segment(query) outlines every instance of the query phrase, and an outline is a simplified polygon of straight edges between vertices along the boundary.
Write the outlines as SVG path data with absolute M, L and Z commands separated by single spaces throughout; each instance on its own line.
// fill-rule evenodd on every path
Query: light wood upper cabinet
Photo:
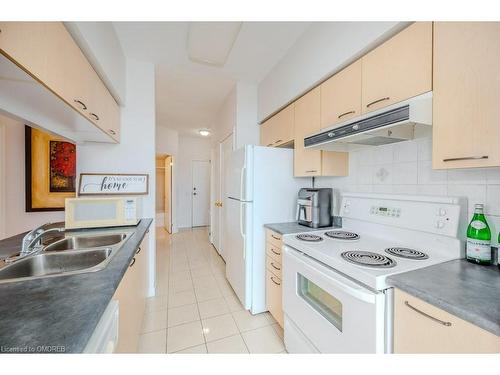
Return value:
M 333 76 L 322 84 L 320 85 L 321 93 L 321 128 L 330 127 L 354 117 L 361 115 L 361 81 L 362 73 L 361 60 L 358 60 Z
M 340 152 L 331 152 L 305 149 L 304 144 L 304 138 L 312 133 L 320 130 L 321 112 L 321 91 L 319 86 L 299 99 L 295 103 L 295 130 L 294 153 L 294 176 L 299 177 L 326 176 L 346 176 L 348 173 L 348 153 Z
M 394 315 L 394 353 L 500 353 L 500 337 L 493 334 L 408 294 L 395 288 Z
M 65 27 L 62 22 L 0 22 L 0 49 L 5 55 L 70 106 L 116 141 L 119 140 L 120 121 L 119 108 L 117 104 Z
M 294 102 L 276 114 L 261 125 L 261 146 L 277 147 L 291 142 L 294 138 Z
M 410 98 L 432 90 L 432 22 L 416 22 L 405 29 L 372 51 L 362 57 L 362 112 L 366 113 Z
M 497 143 L 500 138 L 500 127 L 498 117 L 498 99 L 500 91 L 500 75 L 498 71 L 500 64 L 500 22 L 436 22 L 434 26 L 433 141 L 433 168 L 442 169 L 447 168 L 500 167 L 500 148 Z

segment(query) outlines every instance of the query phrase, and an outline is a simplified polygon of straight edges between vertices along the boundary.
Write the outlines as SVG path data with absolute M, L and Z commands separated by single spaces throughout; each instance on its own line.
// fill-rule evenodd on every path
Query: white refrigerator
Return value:
M 223 234 L 222 239 L 226 265 L 226 277 L 240 300 L 246 309 L 255 314 L 267 311 L 265 293 L 265 231 L 263 226 L 267 223 L 286 222 L 294 221 L 297 195 L 302 181 L 293 177 L 293 149 L 272 148 L 256 146 L 246 146 L 234 151 L 229 155 L 225 164 L 225 195 L 224 199 L 225 209 L 223 223 Z

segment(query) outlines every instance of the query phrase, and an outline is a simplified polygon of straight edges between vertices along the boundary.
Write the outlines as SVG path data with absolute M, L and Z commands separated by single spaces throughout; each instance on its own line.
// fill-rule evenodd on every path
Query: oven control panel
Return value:
M 400 217 L 401 213 L 401 209 L 400 208 L 384 206 L 371 206 L 370 213 L 376 215 L 384 216 L 389 217 L 396 217 L 394 218 Z

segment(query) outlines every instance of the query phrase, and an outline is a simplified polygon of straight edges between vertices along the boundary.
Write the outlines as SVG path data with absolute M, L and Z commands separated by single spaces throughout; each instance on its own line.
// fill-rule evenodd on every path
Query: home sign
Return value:
M 81 173 L 79 183 L 79 195 L 122 195 L 144 195 L 148 194 L 148 186 L 149 174 L 112 174 L 90 173 Z

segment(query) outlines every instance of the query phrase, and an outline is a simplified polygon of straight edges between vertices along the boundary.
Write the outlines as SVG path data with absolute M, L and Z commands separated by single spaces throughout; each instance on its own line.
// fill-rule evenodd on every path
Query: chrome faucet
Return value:
M 22 249 L 18 257 L 23 257 L 31 254 L 38 251 L 42 249 L 41 240 L 45 234 L 53 232 L 64 232 L 66 228 L 62 227 L 57 227 L 46 229 L 51 223 L 47 223 L 39 227 L 34 229 L 27 234 L 23 237 Z

